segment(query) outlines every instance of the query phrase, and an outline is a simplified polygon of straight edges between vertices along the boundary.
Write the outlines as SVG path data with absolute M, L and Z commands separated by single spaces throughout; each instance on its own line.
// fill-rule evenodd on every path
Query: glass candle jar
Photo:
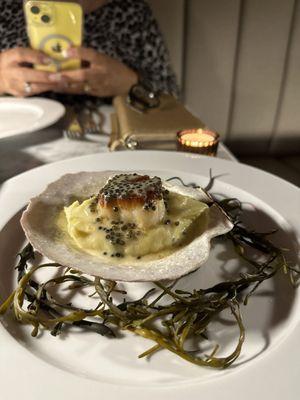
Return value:
M 219 134 L 207 128 L 196 128 L 192 129 L 182 130 L 177 133 L 177 150 L 186 152 L 190 152 L 212 156 L 216 155 L 219 142 Z

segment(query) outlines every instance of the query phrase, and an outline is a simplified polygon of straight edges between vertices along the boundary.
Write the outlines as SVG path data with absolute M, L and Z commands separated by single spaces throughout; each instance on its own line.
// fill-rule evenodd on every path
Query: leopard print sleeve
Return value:
M 177 96 L 179 92 L 175 75 L 172 68 L 168 51 L 158 25 L 153 15 L 151 10 L 148 6 L 144 5 L 143 16 L 141 24 L 141 33 L 140 46 L 138 60 L 138 69 L 145 77 L 151 81 L 155 88 L 173 94 Z
M 24 47 L 28 46 L 28 42 L 27 37 L 24 17 L 23 12 L 23 4 L 22 0 L 0 0 L 0 52 L 6 50 L 16 47 Z

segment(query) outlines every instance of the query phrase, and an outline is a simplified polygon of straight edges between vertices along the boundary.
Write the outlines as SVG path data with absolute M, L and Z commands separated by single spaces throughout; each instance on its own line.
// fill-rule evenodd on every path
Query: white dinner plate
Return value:
M 0 97 L 0 140 L 6 138 L 13 136 L 36 131 L 50 126 L 59 120 L 65 114 L 65 107 L 60 103 L 56 101 L 42 98 L 28 98 L 24 99 L 8 97 Z
M 240 357 L 233 366 L 225 370 L 215 370 L 192 365 L 165 351 L 160 351 L 148 360 L 136 358 L 140 354 L 153 344 L 129 333 L 117 339 L 107 339 L 92 333 L 75 332 L 55 338 L 46 331 L 37 338 L 32 338 L 28 327 L 20 326 L 8 316 L 3 317 L 0 326 L 0 395 L 2 399 L 42 400 L 65 399 L 80 400 L 84 399 L 95 400 L 101 398 L 130 400 L 135 399 L 221 399 L 226 400 L 281 399 L 300 399 L 299 373 L 300 369 L 300 307 L 298 291 L 291 288 L 286 277 L 281 275 L 265 282 L 242 310 L 246 332 L 246 340 Z M 290 249 L 288 257 L 291 263 L 295 264 L 297 259 L 300 233 L 300 190 L 283 180 L 254 168 L 237 163 L 209 157 L 170 152 L 141 151 L 91 155 L 47 165 L 27 172 L 8 181 L 0 189 L 0 296 L 2 300 L 8 295 L 15 285 L 15 256 L 25 241 L 19 223 L 20 213 L 31 197 L 41 192 L 48 183 L 69 172 L 111 170 L 141 170 L 164 177 L 180 176 L 185 182 L 194 182 L 204 187 L 208 183 L 210 167 L 214 175 L 219 175 L 211 191 L 215 195 L 240 198 L 244 205 L 244 219 L 255 229 L 263 232 L 279 227 L 279 231 L 274 237 L 275 242 Z M 242 264 L 233 254 L 230 246 L 226 242 L 217 240 L 213 246 L 209 259 L 197 272 L 182 279 L 180 284 L 183 289 L 205 288 L 239 273 Z M 223 354 L 227 354 L 235 345 L 237 332 L 235 325 L 217 325 L 210 338 L 223 344 Z M 137 295 L 149 288 L 152 284 L 139 283 L 126 286 L 132 295 Z

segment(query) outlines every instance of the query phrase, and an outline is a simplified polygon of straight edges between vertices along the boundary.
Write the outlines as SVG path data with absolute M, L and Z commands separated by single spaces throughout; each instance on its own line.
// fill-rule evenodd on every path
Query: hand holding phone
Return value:
M 42 51 L 52 59 L 52 63 L 46 66 L 36 63 L 35 68 L 45 71 L 54 72 L 65 70 L 72 70 L 80 68 L 81 64 L 80 59 L 66 59 L 66 52 L 72 47 L 79 47 L 82 43 L 83 17 L 83 12 L 81 6 L 76 3 L 49 1 L 33 0 L 29 0 L 25 2 L 24 7 L 28 35 L 31 47 L 36 50 Z
M 36 50 L 28 48 L 14 48 L 0 52 L 0 94 L 9 94 L 18 97 L 24 97 L 41 94 L 45 92 L 56 90 L 62 90 L 66 82 L 62 80 L 58 83 L 51 82 L 49 72 L 41 71 L 33 69 L 28 65 L 37 64 L 49 65 L 49 58 L 44 54 Z

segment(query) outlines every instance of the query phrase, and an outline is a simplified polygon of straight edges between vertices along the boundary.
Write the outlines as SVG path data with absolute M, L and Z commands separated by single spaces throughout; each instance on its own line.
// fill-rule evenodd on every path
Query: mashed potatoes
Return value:
M 206 228 L 208 216 L 208 206 L 204 203 L 189 197 L 170 192 L 167 197 L 167 208 L 157 224 L 149 226 L 143 223 L 139 224 L 139 218 L 135 218 L 134 222 L 122 219 L 122 213 L 116 212 L 105 217 L 97 201 L 97 195 L 82 202 L 76 201 L 69 206 L 64 208 L 64 213 L 66 220 L 65 229 L 76 245 L 83 251 L 98 257 L 120 258 L 134 258 L 139 259 L 149 255 L 158 258 L 164 256 L 166 252 L 170 253 L 189 241 Z

